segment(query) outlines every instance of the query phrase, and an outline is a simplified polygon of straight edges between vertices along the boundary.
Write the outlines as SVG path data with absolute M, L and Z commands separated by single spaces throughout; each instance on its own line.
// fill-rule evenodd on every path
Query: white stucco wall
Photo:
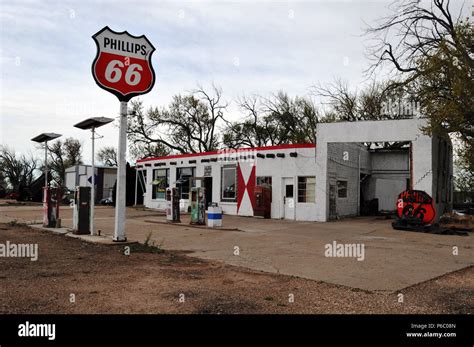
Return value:
M 314 220 L 317 201 L 319 197 L 316 192 L 316 203 L 297 203 L 297 176 L 315 176 L 315 150 L 314 146 L 310 148 L 297 148 L 270 149 L 242 152 L 242 154 L 253 154 L 256 158 L 251 162 L 245 159 L 201 163 L 201 159 L 218 158 L 216 154 L 187 157 L 173 157 L 139 162 L 138 165 L 147 170 L 148 179 L 144 201 L 145 206 L 158 209 L 165 210 L 165 199 L 152 199 L 152 177 L 154 169 L 165 168 L 170 169 L 170 180 L 172 188 L 176 186 L 176 169 L 180 167 L 196 167 L 196 177 L 204 176 L 204 166 L 211 166 L 212 174 L 212 200 L 219 203 L 225 214 L 254 215 L 247 201 L 243 201 L 237 213 L 237 202 L 221 202 L 221 166 L 226 165 L 231 165 L 239 163 L 244 167 L 242 171 L 249 171 L 252 165 L 256 165 L 256 176 L 272 176 L 272 218 L 283 218 L 284 214 L 283 201 L 283 193 L 282 178 L 289 178 L 293 179 L 295 200 L 294 218 L 300 220 Z M 275 154 L 275 158 L 261 158 L 256 156 L 257 153 L 265 154 Z M 290 157 L 290 152 L 296 152 L 298 157 Z M 276 153 L 282 153 L 286 156 L 282 158 L 277 157 Z M 183 201 L 184 209 L 188 207 L 188 201 Z M 154 166 L 158 163 L 164 163 L 164 166 Z M 189 160 L 197 162 L 190 164 Z M 170 165 L 173 161 L 177 165 Z

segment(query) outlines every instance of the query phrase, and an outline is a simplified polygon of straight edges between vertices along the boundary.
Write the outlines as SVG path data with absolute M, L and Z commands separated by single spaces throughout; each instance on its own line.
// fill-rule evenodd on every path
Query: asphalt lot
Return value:
M 220 230 L 204 228 L 195 228 L 186 224 L 178 225 L 167 225 L 163 214 L 156 211 L 128 208 L 126 221 L 127 239 L 142 242 L 148 237 L 164 249 L 184 251 L 190 256 L 221 262 L 254 270 L 282 274 L 372 291 L 395 292 L 414 285 L 472 265 L 474 261 L 474 243 L 472 233 L 468 236 L 438 235 L 393 230 L 389 220 L 370 218 L 360 218 L 328 223 L 299 222 L 230 216 L 224 216 L 224 228 L 239 230 Z M 42 210 L 40 206 L 0 206 L 0 224 L 13 220 L 29 223 L 40 222 Z M 325 246 L 334 242 L 341 244 L 363 244 L 365 250 L 364 259 L 360 261 L 353 257 L 325 257 Z M 112 235 L 113 227 L 114 209 L 110 207 L 98 207 L 96 213 L 96 226 L 104 235 Z M 61 212 L 62 224 L 67 227 L 72 225 L 72 210 L 68 207 L 64 207 Z M 457 247 L 457 255 L 455 254 L 453 247 Z

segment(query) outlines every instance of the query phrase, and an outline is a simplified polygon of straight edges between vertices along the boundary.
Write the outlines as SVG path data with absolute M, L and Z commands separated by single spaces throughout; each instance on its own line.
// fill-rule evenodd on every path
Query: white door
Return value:
M 287 219 L 295 219 L 295 196 L 294 179 L 292 178 L 283 178 L 282 182 L 284 213 L 284 218 Z

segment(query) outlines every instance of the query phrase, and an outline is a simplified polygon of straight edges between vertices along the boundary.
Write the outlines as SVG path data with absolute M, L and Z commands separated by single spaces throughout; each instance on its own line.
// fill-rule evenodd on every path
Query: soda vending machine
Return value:
M 271 218 L 271 204 L 272 192 L 270 187 L 262 186 L 256 186 L 254 190 L 254 196 L 255 202 L 254 215 L 263 217 L 267 219 Z
M 167 188 L 166 191 L 166 211 L 167 221 L 170 222 L 180 222 L 179 196 L 179 190 L 176 188 Z
M 190 224 L 205 225 L 205 211 L 206 207 L 205 196 L 205 188 L 201 187 L 195 187 L 191 189 L 191 220 Z

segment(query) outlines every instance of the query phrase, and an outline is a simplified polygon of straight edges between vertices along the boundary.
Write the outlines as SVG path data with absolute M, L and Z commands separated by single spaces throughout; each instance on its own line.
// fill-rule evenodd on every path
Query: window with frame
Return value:
M 315 198 L 316 182 L 315 176 L 305 176 L 303 177 L 298 177 L 298 202 L 301 203 L 313 203 L 315 202 Z
M 177 187 L 179 187 L 180 191 L 180 198 L 183 199 L 189 199 L 190 185 L 190 178 L 195 176 L 195 167 L 185 167 L 181 168 L 177 168 Z M 194 179 L 192 182 L 192 187 L 196 187 L 196 183 Z
M 155 169 L 153 170 L 152 193 L 152 199 L 165 199 L 166 194 L 166 190 L 169 186 L 169 169 Z
M 226 202 L 237 202 L 237 167 L 234 165 L 231 166 L 223 166 L 221 169 L 221 201 Z
M 272 176 L 258 176 L 256 179 L 256 185 L 260 186 L 264 186 L 271 187 L 272 185 Z
M 347 198 L 348 194 L 348 181 L 344 180 L 338 180 L 337 183 L 337 188 L 338 198 Z

